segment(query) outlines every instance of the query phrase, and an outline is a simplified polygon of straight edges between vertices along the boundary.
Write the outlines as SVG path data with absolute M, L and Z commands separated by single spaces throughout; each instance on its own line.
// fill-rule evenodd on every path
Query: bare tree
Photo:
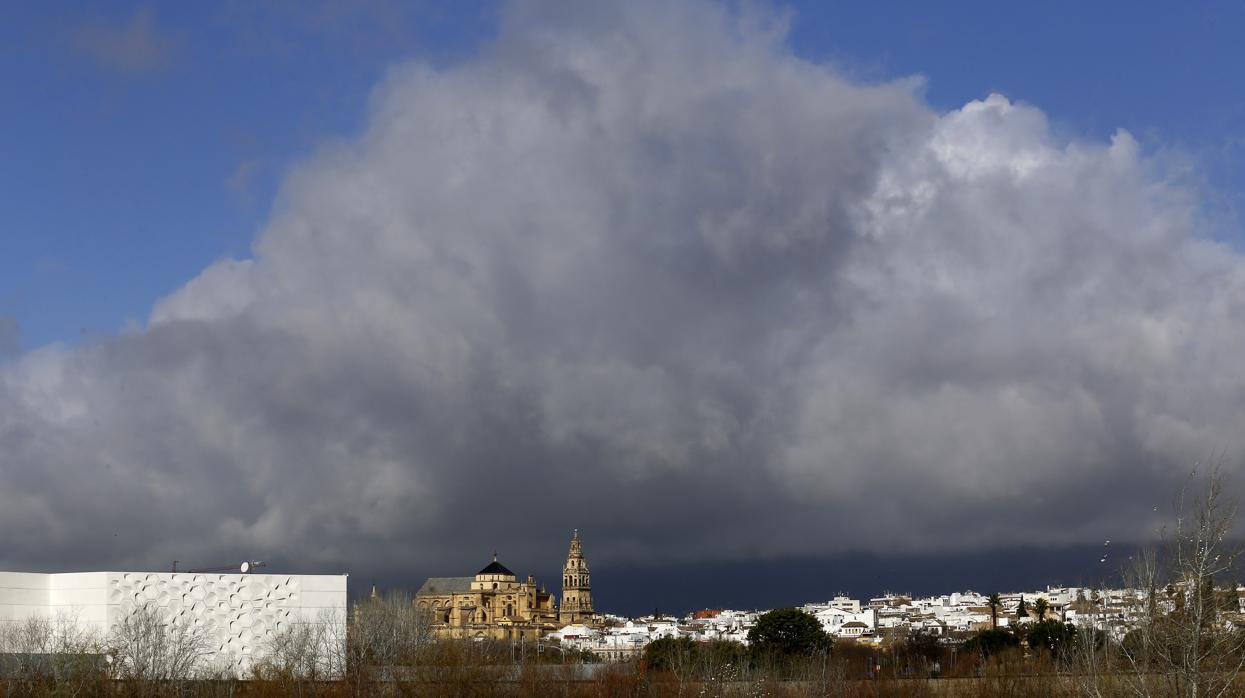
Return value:
M 392 592 L 382 597 L 364 599 L 356 604 L 348 627 L 347 670 L 360 678 L 393 678 L 399 674 L 409 674 L 420 662 L 421 653 L 432 640 L 431 614 L 415 605 L 409 595 L 399 592 Z
M 1135 554 L 1132 567 L 1126 571 L 1126 585 L 1133 589 L 1120 612 L 1125 616 L 1122 627 L 1109 628 L 1105 592 L 1093 625 L 1113 639 L 1098 650 L 1095 642 L 1083 642 L 1079 669 L 1085 694 L 1095 696 L 1115 695 L 1120 691 L 1137 696 L 1170 696 L 1182 698 L 1213 698 L 1239 694 L 1245 659 L 1245 635 L 1240 628 L 1240 615 L 1226 608 L 1216 584 L 1233 570 L 1242 549 L 1229 538 L 1237 521 L 1238 504 L 1225 493 L 1227 478 L 1221 467 L 1215 465 L 1202 476 L 1192 473 L 1176 499 L 1174 524 L 1162 532 L 1159 547 Z
M 270 636 L 263 648 L 260 660 L 254 665 L 253 670 L 257 678 L 280 681 L 293 681 L 335 679 L 344 678 L 346 671 L 346 612 L 322 609 L 314 621 L 296 623 Z
M 0 654 L 4 660 L 4 672 L 11 682 L 10 687 L 18 694 L 37 694 L 41 688 L 52 694 L 63 696 L 77 696 L 88 692 L 104 674 L 104 647 L 97 634 L 79 624 L 75 615 L 60 613 L 56 617 L 34 616 L 18 621 L 0 624 Z
M 207 671 L 206 658 L 212 652 L 206 633 L 189 623 L 165 622 L 157 610 L 145 607 L 138 609 L 115 626 L 108 641 L 115 674 L 119 678 L 144 685 L 180 682 L 195 678 Z
M 321 631 L 316 624 L 298 623 L 271 635 L 263 647 L 263 655 L 261 660 L 255 663 L 253 670 L 257 677 L 270 680 L 281 679 L 292 679 L 296 680 L 321 678 L 318 654 Z

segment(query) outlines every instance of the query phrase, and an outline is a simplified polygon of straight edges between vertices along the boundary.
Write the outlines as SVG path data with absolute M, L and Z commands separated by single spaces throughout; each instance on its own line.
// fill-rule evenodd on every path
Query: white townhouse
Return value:
M 877 610 L 872 608 L 865 609 L 858 613 L 832 608 L 827 608 L 813 614 L 821 624 L 825 631 L 835 637 L 856 638 L 866 635 L 872 635 L 877 625 Z

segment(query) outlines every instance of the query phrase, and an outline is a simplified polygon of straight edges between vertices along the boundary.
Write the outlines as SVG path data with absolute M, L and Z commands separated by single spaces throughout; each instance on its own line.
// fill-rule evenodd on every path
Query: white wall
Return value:
M 11 572 L 0 572 L 0 624 L 26 618 L 33 614 L 46 612 L 49 602 L 49 575 Z
M 317 623 L 331 618 L 334 623 L 344 624 L 347 610 L 347 576 L 341 575 L 218 574 L 107 572 L 48 574 L 0 572 L 0 627 L 35 616 L 71 619 L 83 628 L 106 635 L 127 617 L 145 608 L 153 609 L 169 624 L 187 624 L 204 633 L 213 649 L 207 661 L 214 666 L 230 668 L 242 677 L 249 671 L 252 661 L 261 656 L 269 639 L 276 633 L 306 623 Z

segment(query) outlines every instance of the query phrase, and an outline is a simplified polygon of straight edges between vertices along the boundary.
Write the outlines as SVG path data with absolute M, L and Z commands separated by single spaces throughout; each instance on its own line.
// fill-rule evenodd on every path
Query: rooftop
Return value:
M 477 575 L 504 575 L 513 577 L 517 576 L 513 572 L 500 563 L 495 559 L 487 566 L 478 572 Z
M 417 591 L 417 595 L 432 594 L 445 594 L 466 592 L 469 591 L 473 578 L 471 577 L 429 577 Z

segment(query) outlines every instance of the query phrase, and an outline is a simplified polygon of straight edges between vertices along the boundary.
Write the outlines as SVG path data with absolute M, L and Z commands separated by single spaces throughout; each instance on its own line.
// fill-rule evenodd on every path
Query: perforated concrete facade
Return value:
M 299 624 L 325 622 L 344 623 L 347 609 L 347 579 L 345 575 L 220 574 L 109 572 L 50 574 L 0 572 L 0 625 L 36 616 L 71 619 L 77 624 L 106 636 L 117 624 L 143 608 L 153 608 L 168 624 L 184 624 L 198 628 L 208 637 L 212 654 L 204 659 L 213 666 L 231 667 L 241 675 L 247 673 L 253 660 L 262 654 L 272 635 Z

